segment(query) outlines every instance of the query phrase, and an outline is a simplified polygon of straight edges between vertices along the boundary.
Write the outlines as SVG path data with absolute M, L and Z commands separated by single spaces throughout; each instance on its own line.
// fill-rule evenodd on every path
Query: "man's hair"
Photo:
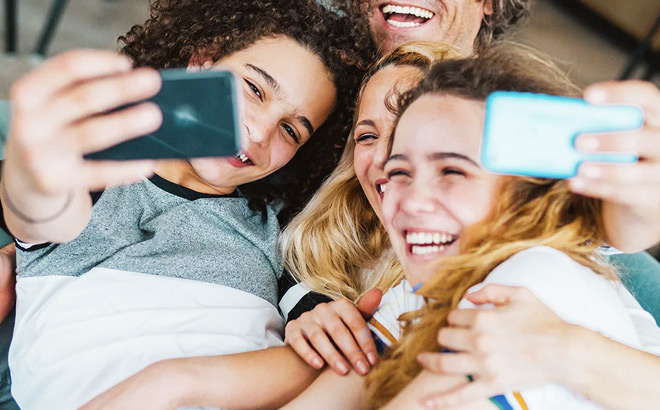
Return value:
M 327 8 L 312 0 L 152 0 L 150 18 L 142 25 L 136 25 L 124 36 L 119 39 L 123 46 L 122 51 L 133 59 L 136 65 L 157 68 L 186 68 L 194 56 L 201 55 L 211 60 L 216 61 L 248 47 L 263 38 L 281 35 L 289 37 L 319 57 L 331 76 L 337 90 L 337 98 L 334 111 L 314 135 L 298 152 L 288 165 L 268 177 L 241 187 L 241 191 L 250 197 L 251 208 L 263 210 L 266 203 L 281 201 L 292 207 L 299 207 L 316 189 L 337 163 L 343 147 L 344 138 L 350 131 L 354 104 L 362 78 L 376 53 L 364 16 L 356 15 L 346 10 Z
M 481 46 L 486 45 L 499 38 L 503 35 L 508 33 L 509 30 L 528 15 L 531 0 L 492 0 L 493 14 L 485 16 L 476 39 L 476 45 Z

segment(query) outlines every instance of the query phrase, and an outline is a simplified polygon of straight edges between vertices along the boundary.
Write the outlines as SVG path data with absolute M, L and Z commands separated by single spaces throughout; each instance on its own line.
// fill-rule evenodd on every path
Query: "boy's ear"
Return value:
M 484 15 L 492 15 L 494 12 L 493 0 L 485 0 L 484 3 Z

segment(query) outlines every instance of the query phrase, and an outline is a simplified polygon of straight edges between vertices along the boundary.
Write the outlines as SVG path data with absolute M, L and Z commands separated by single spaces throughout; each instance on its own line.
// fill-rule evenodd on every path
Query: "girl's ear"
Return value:
M 493 0 L 485 0 L 484 5 L 484 15 L 492 15 L 494 11 L 493 2 Z

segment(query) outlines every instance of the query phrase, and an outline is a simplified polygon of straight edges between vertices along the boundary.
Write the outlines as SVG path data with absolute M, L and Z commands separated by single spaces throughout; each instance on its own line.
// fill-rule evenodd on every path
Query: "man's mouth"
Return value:
M 412 232 L 406 231 L 404 234 L 406 244 L 408 248 L 408 252 L 414 255 L 425 255 L 439 253 L 443 251 L 450 246 L 457 240 L 457 236 L 443 232 L 437 231 L 418 231 Z
M 409 28 L 421 26 L 433 18 L 435 14 L 428 10 L 419 7 L 409 6 L 402 6 L 391 4 L 385 4 L 380 7 L 380 10 L 386 22 L 390 25 L 399 28 Z

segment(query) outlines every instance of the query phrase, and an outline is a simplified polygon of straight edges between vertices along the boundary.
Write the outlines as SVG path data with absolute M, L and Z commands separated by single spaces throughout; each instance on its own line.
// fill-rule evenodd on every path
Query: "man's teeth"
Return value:
M 247 163 L 249 160 L 249 158 L 244 154 L 242 153 L 238 155 L 237 154 L 237 158 L 241 160 L 243 163 Z
M 454 241 L 457 238 L 454 236 L 449 234 L 437 232 L 417 232 L 413 233 L 408 233 L 406 236 L 406 240 L 407 244 L 412 245 L 446 245 Z M 424 246 L 427 248 L 435 248 L 435 246 Z
M 434 13 L 430 11 L 420 8 L 416 7 L 402 6 L 391 5 L 387 5 L 382 8 L 383 14 L 408 14 L 423 18 L 429 19 L 433 17 Z
M 422 255 L 441 252 L 445 250 L 447 246 L 441 245 L 443 246 L 412 246 L 411 253 L 417 255 Z
M 408 28 L 421 26 L 423 24 L 416 22 L 400 22 L 393 20 L 389 19 L 388 18 L 387 23 L 395 27 L 404 28 Z

